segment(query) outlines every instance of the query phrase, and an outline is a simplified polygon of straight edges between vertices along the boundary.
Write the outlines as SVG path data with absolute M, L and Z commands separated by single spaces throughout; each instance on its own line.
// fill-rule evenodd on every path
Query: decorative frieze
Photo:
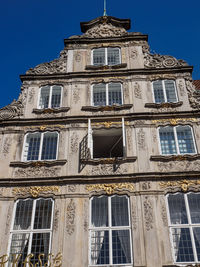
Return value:
M 180 123 L 182 124 L 183 123 L 194 122 L 198 122 L 197 118 L 167 118 L 169 119 L 164 119 L 152 120 L 152 123 L 157 124 L 169 124 L 174 126 Z
M 131 192 L 133 192 L 135 189 L 134 184 L 130 183 L 114 183 L 112 184 L 98 184 L 86 185 L 86 190 L 90 192 L 96 192 L 103 191 L 107 194 L 109 195 L 119 192 L 117 191 L 127 190 Z
M 171 189 L 178 188 L 182 190 L 183 192 L 187 192 L 191 186 L 193 187 L 198 186 L 198 189 L 200 185 L 200 181 L 198 180 L 189 180 L 183 179 L 185 180 L 168 181 L 159 182 L 160 188 L 163 189 Z
M 121 36 L 126 35 L 128 34 L 126 30 L 124 28 L 120 27 L 113 26 L 111 23 L 106 23 L 106 22 L 102 24 L 99 24 L 87 30 L 83 37 L 94 38 L 111 37 L 117 37 Z
M 51 167 L 41 166 L 37 166 L 37 167 L 19 168 L 14 172 L 14 176 L 17 177 L 23 178 L 36 177 L 58 177 L 60 173 L 60 168 L 58 167 Z
M 169 162 L 158 162 L 157 165 L 159 171 L 162 172 L 179 171 L 200 171 L 200 162 L 199 160 L 191 161 L 184 160 L 178 161 L 173 161 L 173 160 Z
M 73 234 L 73 233 L 75 229 L 75 212 L 76 208 L 75 203 L 73 199 L 70 199 L 70 202 L 67 207 L 66 212 L 66 230 L 69 235 Z
M 117 104 L 110 106 L 83 106 L 81 109 L 81 110 L 86 111 L 98 112 L 101 111 L 118 111 L 132 108 L 133 104 L 115 105 Z
M 109 175 L 114 173 L 117 174 L 123 174 L 128 172 L 128 170 L 127 166 L 125 166 L 121 165 L 116 167 L 111 164 L 100 164 L 96 166 L 93 166 L 91 170 L 88 171 L 87 175 Z
M 15 195 L 21 195 L 23 196 L 30 195 L 35 198 L 42 194 L 54 194 L 59 192 L 60 190 L 61 189 L 57 186 L 32 186 L 30 187 L 19 187 L 13 188 L 12 193 Z
M 173 109 L 178 107 L 182 105 L 184 103 L 181 101 L 179 102 L 173 103 L 169 102 L 171 103 L 146 103 L 145 106 L 147 108 L 154 108 L 158 109 L 162 108 L 163 109 L 167 109 L 172 108 L 170 109 L 174 108 Z
M 170 161 L 191 161 L 200 159 L 200 154 L 185 154 L 181 155 L 155 155 L 154 157 L 154 155 L 150 157 L 150 160 L 155 161 L 167 162 Z

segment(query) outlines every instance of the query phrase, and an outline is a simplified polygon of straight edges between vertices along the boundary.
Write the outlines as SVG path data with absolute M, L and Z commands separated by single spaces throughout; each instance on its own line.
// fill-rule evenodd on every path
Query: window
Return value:
M 88 147 L 90 151 L 91 158 L 121 158 L 126 156 L 125 138 L 125 134 L 124 119 L 121 120 L 122 127 L 118 128 L 100 128 L 92 129 L 91 125 L 91 121 L 89 119 L 88 126 Z
M 93 49 L 93 56 L 92 63 L 94 66 L 111 65 L 117 65 L 121 63 L 121 59 L 120 50 L 118 47 L 110 47 L 106 48 L 101 48 Z
M 115 195 L 107 197 L 109 196 L 92 197 L 90 204 L 91 213 L 90 226 L 90 257 L 89 261 L 91 266 L 119 266 L 126 266 L 130 267 L 132 262 L 131 234 L 130 223 L 129 204 L 129 200 L 127 196 L 119 196 Z
M 169 214 L 169 224 L 172 244 L 173 246 L 173 251 L 174 261 L 180 263 L 189 262 L 193 263 L 194 262 L 200 262 L 200 204 L 199 206 L 200 200 L 200 193 L 191 193 L 185 194 L 179 193 L 177 194 L 169 194 L 167 198 L 168 202 Z
M 174 127 L 169 126 L 165 127 L 160 127 L 159 129 L 159 133 L 161 149 L 161 154 L 179 154 L 196 153 L 196 151 L 194 139 L 192 130 L 190 126 L 178 126 Z
M 122 103 L 122 87 L 121 83 L 111 83 L 107 84 L 101 83 L 99 84 L 94 84 L 93 86 L 92 101 L 92 105 L 95 106 L 116 105 L 115 104 L 121 105 Z
M 13 254 L 17 254 L 17 258 L 20 255 L 17 267 L 22 267 L 25 265 L 23 263 L 27 255 L 31 253 L 35 255 L 31 258 L 31 262 L 34 267 L 37 261 L 38 263 L 38 258 L 39 254 L 43 253 L 44 254 L 41 258 L 43 265 L 48 261 L 48 255 L 50 250 L 51 242 L 52 228 L 53 206 L 53 201 L 50 199 L 44 199 L 40 198 L 35 200 L 31 199 L 19 200 L 16 202 L 14 216 L 14 221 L 12 226 L 9 252 L 11 256 L 10 259 L 12 261 Z
M 45 160 L 53 160 L 57 158 L 57 153 L 58 137 L 58 133 L 56 132 L 42 132 L 44 133 L 38 132 L 34 132 L 36 133 L 28 133 L 25 138 L 24 150 L 23 157 L 23 161 Z
M 154 99 L 155 103 L 172 102 L 177 102 L 177 95 L 175 83 L 173 80 L 158 80 L 153 82 L 153 87 Z
M 53 108 L 59 108 L 61 105 L 61 95 L 62 87 L 57 85 L 50 86 L 48 85 L 43 87 L 40 90 L 40 92 L 39 105 L 38 105 L 40 109 Z

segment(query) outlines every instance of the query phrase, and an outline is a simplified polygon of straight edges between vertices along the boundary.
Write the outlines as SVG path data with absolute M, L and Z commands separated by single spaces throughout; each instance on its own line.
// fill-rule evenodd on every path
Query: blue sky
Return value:
M 21 83 L 19 77 L 20 74 L 24 74 L 26 70 L 40 63 L 50 61 L 59 56 L 59 52 L 64 48 L 63 39 L 73 35 L 81 34 L 80 29 L 80 22 L 90 20 L 103 14 L 103 0 L 76 0 L 71 1 L 67 0 L 1 0 L 0 11 L 0 75 L 1 81 L 0 88 L 1 92 L 0 103 L 0 108 L 10 103 L 19 96 Z M 107 0 L 107 13 L 109 15 L 121 18 L 130 18 L 132 23 L 131 31 L 141 32 L 149 35 L 149 43 L 152 51 L 157 53 L 174 56 L 177 58 L 186 60 L 189 64 L 194 66 L 193 79 L 200 79 L 200 0 L 170 0 L 166 1 L 150 0 L 137 1 L 135 0 Z

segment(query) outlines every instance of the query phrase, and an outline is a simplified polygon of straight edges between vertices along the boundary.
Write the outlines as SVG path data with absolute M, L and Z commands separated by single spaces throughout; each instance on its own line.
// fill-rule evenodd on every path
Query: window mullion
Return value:
M 179 145 L 178 144 L 178 140 L 177 136 L 176 127 L 173 127 L 174 136 L 175 138 L 175 142 L 177 153 L 178 154 L 180 154 Z
M 106 84 L 106 105 L 109 105 L 109 94 L 108 90 L 110 90 L 108 88 L 109 84 Z
M 107 50 L 107 48 L 103 48 L 105 49 L 105 65 L 108 65 Z
M 52 94 L 53 87 L 52 86 L 50 87 L 49 98 L 48 107 L 51 108 L 51 104 Z
M 39 151 L 38 160 L 41 160 L 42 149 L 43 143 L 43 139 L 44 133 L 41 133 L 40 142 L 40 146 Z
M 109 262 L 111 265 L 113 261 L 112 248 L 112 221 L 111 206 L 111 197 L 108 197 L 108 223 L 109 229 L 108 227 L 109 233 Z
M 168 102 L 166 94 L 165 81 L 165 80 L 162 81 L 163 93 L 165 101 L 166 102 Z

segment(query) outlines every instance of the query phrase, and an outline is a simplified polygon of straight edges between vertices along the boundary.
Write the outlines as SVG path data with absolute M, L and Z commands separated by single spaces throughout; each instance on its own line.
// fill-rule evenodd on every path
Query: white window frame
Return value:
M 115 81 L 117 82 L 102 83 L 97 83 L 100 84 L 105 84 L 106 86 L 106 105 L 104 106 L 109 106 L 109 84 L 116 83 L 116 84 L 120 84 L 121 88 L 121 94 L 122 104 L 115 104 L 118 105 L 123 105 L 123 92 L 122 83 L 120 82 Z M 96 83 L 94 84 L 92 84 L 92 88 L 91 101 L 91 105 L 94 106 L 94 86 L 98 84 Z
M 120 65 L 122 61 L 121 58 L 121 49 L 120 47 L 116 47 L 110 46 L 108 47 L 97 47 L 92 49 L 91 64 L 91 65 L 95 65 L 93 63 L 93 54 L 94 50 L 101 48 L 104 48 L 105 50 L 105 64 L 103 65 L 98 65 L 100 66 L 104 66 L 108 65 L 108 52 L 107 53 L 109 47 L 110 48 L 118 48 L 119 52 L 119 63 Z M 114 65 L 109 65 L 110 66 L 116 66 Z
M 167 210 L 168 224 L 169 228 L 170 236 L 171 249 L 173 258 L 173 262 L 177 264 L 188 264 L 200 263 L 200 261 L 198 261 L 197 253 L 196 252 L 196 248 L 193 231 L 192 230 L 193 227 L 200 227 L 200 222 L 199 224 L 195 224 L 191 222 L 191 218 L 189 210 L 189 206 L 188 202 L 187 195 L 192 194 L 190 193 L 200 194 L 200 193 L 193 192 L 183 193 L 177 192 L 179 193 L 172 194 L 174 195 L 179 194 L 183 194 L 186 208 L 186 212 L 188 221 L 188 224 L 171 224 L 169 208 L 168 199 L 169 195 L 173 195 L 171 194 L 167 194 L 165 199 Z M 173 242 L 172 231 L 173 228 L 189 228 L 192 246 L 194 258 L 194 261 L 192 262 L 177 262 L 175 258 L 175 251 Z
M 184 155 L 188 154 L 193 155 L 197 153 L 197 149 L 195 140 L 194 136 L 193 129 L 190 125 L 180 125 L 174 126 L 169 125 L 165 126 L 162 126 L 158 127 L 157 134 L 159 142 L 159 151 L 160 155 Z M 178 142 L 177 133 L 175 129 L 181 126 L 183 127 L 186 126 L 190 127 L 192 135 L 193 143 L 195 151 L 194 153 L 180 153 L 180 148 L 179 150 Z M 160 137 L 159 130 L 162 128 L 168 128 L 166 127 L 171 127 L 173 130 L 174 135 L 175 139 L 175 144 L 177 153 L 175 154 L 162 154 L 162 150 Z
M 31 252 L 32 241 L 32 237 L 34 233 L 50 233 L 49 242 L 49 248 L 48 250 L 50 254 L 52 242 L 53 223 L 54 213 L 54 200 L 51 198 L 47 198 L 39 197 L 41 198 L 31 199 L 33 200 L 33 204 L 31 218 L 31 225 L 30 229 L 26 230 L 14 230 L 14 223 L 16 214 L 16 210 L 18 202 L 21 200 L 28 200 L 32 198 L 20 199 L 18 199 L 14 204 L 13 214 L 12 217 L 11 224 L 11 228 L 9 236 L 8 246 L 7 251 L 7 255 L 10 255 L 10 253 L 12 238 L 13 234 L 18 234 L 16 233 L 25 234 L 29 234 L 29 241 L 27 254 L 28 256 Z M 51 225 L 49 229 L 34 229 L 34 224 L 35 214 L 36 204 L 37 200 L 41 200 L 39 199 L 50 200 L 51 200 L 52 204 L 51 222 L 50 226 Z M 5 266 L 8 266 L 8 262 L 7 265 Z M 34 217 L 33 215 L 34 213 Z
M 53 87 L 55 86 L 59 86 L 61 89 L 61 93 L 60 106 L 55 108 L 56 109 L 62 107 L 62 100 L 63 90 L 63 86 L 58 84 L 50 85 L 46 84 L 48 85 L 45 85 L 41 87 L 40 86 L 38 101 L 37 105 L 38 109 L 47 109 L 52 108 L 51 105 L 52 95 Z M 49 86 L 50 88 L 49 99 L 48 103 L 48 107 L 46 108 L 41 108 L 40 105 L 41 91 L 43 87 L 46 87 L 44 86 Z
M 124 196 L 127 198 L 128 202 L 128 212 L 129 222 L 129 226 L 111 226 L 112 219 L 111 216 L 111 198 L 118 195 L 113 195 L 111 196 L 107 196 L 108 198 L 108 226 L 106 227 L 92 227 L 91 223 L 92 209 L 92 200 L 94 197 L 98 197 L 99 196 L 94 196 L 90 198 L 89 213 L 89 253 L 88 257 L 89 261 L 89 267 L 99 267 L 103 266 L 108 267 L 119 266 L 124 267 L 124 266 L 128 267 L 132 267 L 133 265 L 133 254 L 132 235 L 131 227 L 130 210 L 130 200 L 128 196 L 126 195 L 121 195 L 118 197 L 123 196 Z M 112 242 L 109 242 L 109 264 L 91 264 L 91 256 L 90 258 L 91 252 L 91 232 L 94 231 L 108 231 L 109 233 L 109 240 L 112 240 L 112 231 L 114 230 L 129 230 L 130 238 L 130 245 L 131 259 L 131 263 L 124 264 L 112 264 Z M 106 195 L 101 195 L 104 196 Z
M 88 119 L 88 149 L 90 150 L 90 154 L 92 160 L 93 158 L 93 132 L 91 124 L 91 119 Z M 123 154 L 126 150 L 126 135 L 125 128 L 124 117 L 122 117 L 121 126 L 122 124 L 122 129 L 123 145 Z
M 57 160 L 58 156 L 58 152 L 59 136 L 59 132 L 57 131 L 45 131 L 45 132 L 30 132 L 26 133 L 24 139 L 22 155 L 21 160 L 22 162 L 31 161 L 48 161 L 46 160 L 50 161 Z M 41 158 L 42 152 L 43 141 L 44 135 L 46 133 L 56 133 L 57 135 L 57 141 L 56 154 L 56 158 L 54 159 L 46 159 L 42 160 Z M 27 155 L 25 154 L 25 150 L 27 138 L 29 134 L 36 134 L 39 133 L 41 135 L 40 142 L 40 146 L 39 151 L 38 160 L 27 160 Z
M 168 103 L 167 98 L 165 85 L 165 81 L 169 80 L 172 81 L 173 81 L 175 90 L 176 102 L 171 102 L 173 103 L 177 103 L 179 101 L 178 97 L 177 88 L 175 80 L 171 79 L 167 79 L 163 80 L 156 80 L 152 81 L 151 85 L 152 89 L 153 100 L 155 104 L 156 103 L 154 91 L 154 88 L 153 83 L 157 81 L 161 81 L 162 83 L 162 87 L 164 98 L 164 102 L 162 103 Z

